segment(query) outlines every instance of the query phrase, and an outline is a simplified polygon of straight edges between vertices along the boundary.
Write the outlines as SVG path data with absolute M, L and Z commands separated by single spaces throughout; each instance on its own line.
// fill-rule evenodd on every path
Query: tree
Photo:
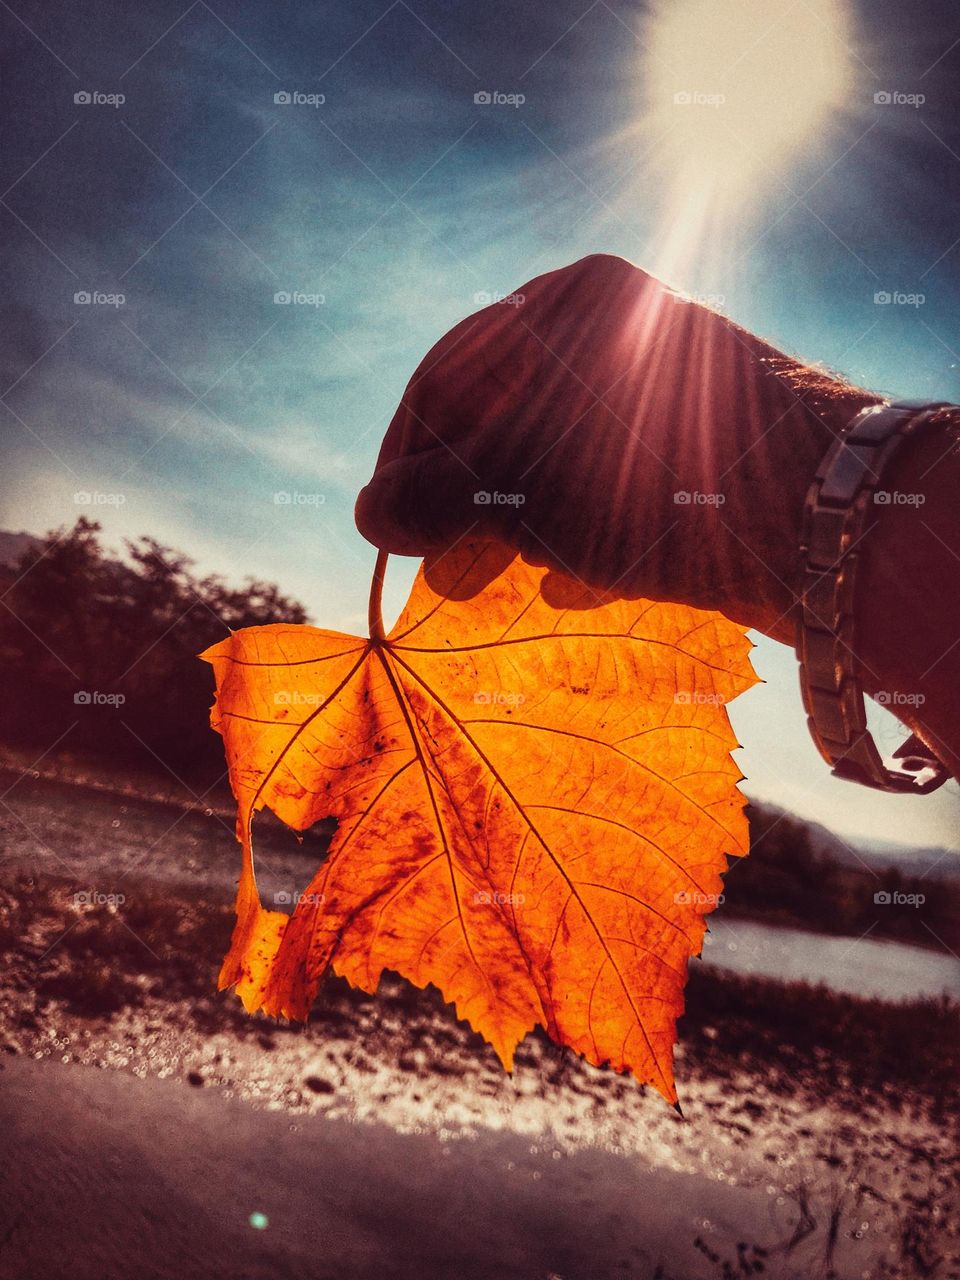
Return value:
M 192 785 L 209 785 L 223 773 L 219 743 L 206 722 L 213 689 L 208 667 L 195 659 L 198 653 L 236 629 L 273 622 L 306 622 L 306 610 L 273 584 L 249 578 L 241 587 L 230 587 L 220 575 L 195 576 L 192 558 L 147 536 L 126 543 L 126 561 L 103 551 L 99 524 L 81 516 L 71 530 L 53 530 L 2 573 L 6 607 L 0 617 L 0 649 L 9 688 L 4 707 L 3 736 L 9 742 L 43 751 L 62 737 L 62 747 L 71 753 L 160 770 L 164 767 Z

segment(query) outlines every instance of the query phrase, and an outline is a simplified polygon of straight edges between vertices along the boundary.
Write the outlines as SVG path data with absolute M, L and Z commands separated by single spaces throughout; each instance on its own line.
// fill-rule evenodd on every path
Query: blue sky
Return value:
M 320 625 L 361 629 L 374 553 L 353 529 L 352 507 L 407 378 L 433 340 L 489 296 L 510 292 L 531 276 L 600 250 L 660 268 L 678 211 L 670 180 L 670 151 L 645 120 L 654 15 L 645 5 L 567 0 L 522 6 L 397 0 L 347 4 L 157 3 L 150 6 L 38 4 L 4 5 L 3 262 L 3 527 L 40 532 L 76 519 L 75 492 L 124 496 L 95 507 L 110 543 L 145 532 L 192 552 L 203 569 L 272 578 L 304 601 Z M 842 99 L 805 141 L 772 164 L 737 207 L 676 270 L 672 284 L 719 298 L 726 313 L 785 348 L 884 392 L 960 399 L 960 337 L 956 328 L 960 234 L 960 13 L 945 1 L 849 7 L 844 43 L 851 76 Z M 960 796 L 953 785 L 933 799 L 901 800 L 832 781 L 805 734 L 792 653 L 763 640 L 754 657 L 766 682 L 732 708 L 749 790 L 844 831 L 958 847 Z M 386 605 L 398 610 L 414 566 L 394 561 Z M 875 92 L 923 93 L 923 105 L 874 104 Z M 921 306 L 875 304 L 880 291 L 924 295 Z M 478 91 L 524 96 L 522 105 L 474 102 Z M 80 292 L 124 296 L 123 304 L 74 302 Z M 324 97 L 323 104 L 274 102 L 277 92 Z M 278 291 L 313 299 L 277 305 Z M 303 501 L 277 504 L 276 493 L 305 494 Z M 75 103 L 77 93 L 125 98 Z

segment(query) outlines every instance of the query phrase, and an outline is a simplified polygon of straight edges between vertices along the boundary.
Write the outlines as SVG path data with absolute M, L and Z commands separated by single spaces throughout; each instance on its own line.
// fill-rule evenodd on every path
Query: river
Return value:
M 831 936 L 737 919 L 714 918 L 705 940 L 702 962 L 721 969 L 785 981 L 804 981 L 814 984 L 820 983 L 847 994 L 898 1001 L 948 994 L 960 1000 L 960 957 L 901 943 L 874 939 Z

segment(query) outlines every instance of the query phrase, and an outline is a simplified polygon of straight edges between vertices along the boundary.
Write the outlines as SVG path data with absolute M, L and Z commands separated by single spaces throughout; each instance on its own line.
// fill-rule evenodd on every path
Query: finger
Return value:
M 438 446 L 409 456 L 397 458 L 379 467 L 372 479 L 360 492 L 355 509 L 355 522 L 360 533 L 376 546 L 393 554 L 423 556 L 429 552 L 444 549 L 473 529 L 479 533 L 489 532 L 491 508 L 474 498 L 482 486 L 471 465 L 443 446 Z

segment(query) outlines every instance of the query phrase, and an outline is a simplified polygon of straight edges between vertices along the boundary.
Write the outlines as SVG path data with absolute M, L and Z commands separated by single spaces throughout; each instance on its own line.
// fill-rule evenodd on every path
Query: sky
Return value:
M 2 222 L 2 528 L 40 533 L 95 515 L 110 546 L 144 533 L 192 553 L 201 570 L 276 580 L 325 627 L 362 630 L 374 551 L 353 529 L 352 508 L 407 379 L 429 346 L 459 319 L 538 274 L 598 251 L 620 254 L 700 297 L 783 348 L 885 393 L 960 400 L 960 217 L 960 10 L 943 0 L 910 4 L 769 0 L 745 38 L 728 24 L 712 44 L 722 68 L 684 67 L 682 40 L 733 0 L 668 0 L 655 4 L 578 0 L 517 4 L 391 0 L 266 4 L 229 0 L 131 4 L 2 2 Z M 840 833 L 960 848 L 960 793 L 953 783 L 931 798 L 903 799 L 832 780 L 805 731 L 793 653 L 761 637 L 753 657 L 764 682 L 731 707 L 746 791 L 826 824 Z M 669 90 L 728 97 L 753 76 L 761 99 L 737 124 L 739 149 L 726 167 L 738 180 L 708 200 L 692 189 L 687 162 L 711 142 L 720 107 L 677 103 Z M 398 612 L 416 565 L 392 559 L 384 613 Z M 887 749 L 899 740 L 892 719 L 880 713 L 876 736 Z

